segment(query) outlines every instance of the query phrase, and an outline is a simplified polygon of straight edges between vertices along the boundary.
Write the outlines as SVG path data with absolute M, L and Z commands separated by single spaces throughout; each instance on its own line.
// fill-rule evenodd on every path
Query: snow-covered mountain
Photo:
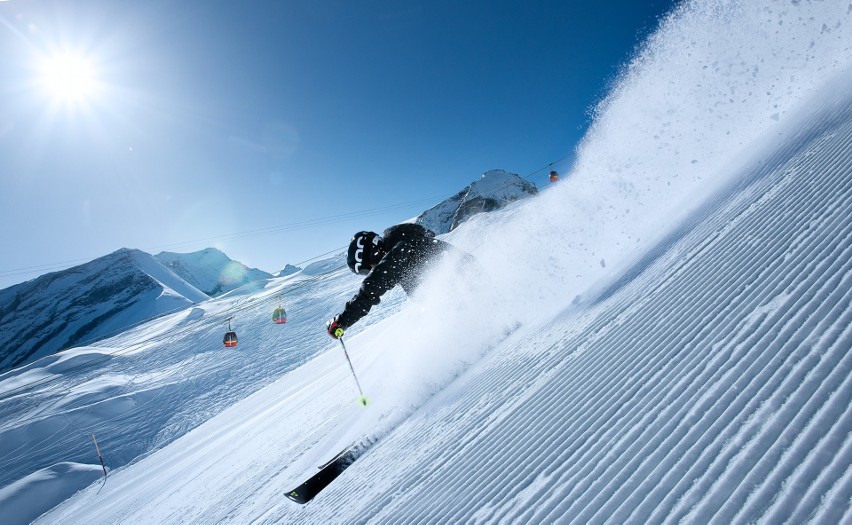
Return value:
M 207 248 L 200 251 L 188 253 L 161 252 L 154 257 L 185 280 L 209 296 L 214 297 L 230 291 L 253 281 L 272 278 L 271 274 L 254 268 L 250 268 L 239 262 L 231 259 L 224 253 L 214 248 Z
M 442 202 L 418 216 L 414 221 L 438 234 L 442 234 L 451 231 L 476 214 L 498 210 L 513 202 L 539 194 L 534 184 L 514 174 L 501 170 L 491 170 L 486 172 L 478 179 L 454 196 Z
M 163 313 L 177 310 L 206 299 L 206 295 L 164 267 L 150 255 L 139 250 L 121 249 L 111 254 L 63 271 L 47 274 L 35 279 L 0 291 L 0 338 L 5 342 L 0 352 L 0 372 L 54 353 L 64 348 L 93 341 L 108 334 L 120 332 L 141 321 Z
M 302 268 L 290 264 L 286 264 L 284 268 L 274 275 L 277 277 L 285 277 L 293 274 L 298 272 L 302 270 Z

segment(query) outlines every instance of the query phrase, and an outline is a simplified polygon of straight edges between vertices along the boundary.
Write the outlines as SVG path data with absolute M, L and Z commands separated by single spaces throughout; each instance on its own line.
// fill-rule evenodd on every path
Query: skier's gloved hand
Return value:
M 344 329 L 340 326 L 336 317 L 327 323 L 327 330 L 330 336 L 335 339 L 338 339 L 344 335 Z

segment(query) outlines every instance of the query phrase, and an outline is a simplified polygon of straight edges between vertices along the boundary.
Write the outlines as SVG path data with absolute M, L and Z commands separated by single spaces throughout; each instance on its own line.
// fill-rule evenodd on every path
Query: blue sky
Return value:
M 589 109 L 599 100 L 638 44 L 672 6 L 673 1 L 549 2 L 366 1 L 138 1 L 0 0 L 0 177 L 5 198 L 0 213 L 7 249 L 0 265 L 0 288 L 128 247 L 156 253 L 163 250 L 188 252 L 214 245 L 244 263 L 272 272 L 345 245 L 354 230 L 384 228 L 414 216 L 458 191 L 488 169 L 501 168 L 525 177 L 560 159 L 559 171 L 568 171 L 573 150 L 589 123 Z M 544 170 L 529 178 L 540 187 L 547 184 Z

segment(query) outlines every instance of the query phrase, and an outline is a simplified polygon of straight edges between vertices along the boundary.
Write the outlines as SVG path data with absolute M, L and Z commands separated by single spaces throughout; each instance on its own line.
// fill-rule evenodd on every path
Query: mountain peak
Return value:
M 493 169 L 483 173 L 480 178 L 470 184 L 459 193 L 426 211 L 415 219 L 416 222 L 439 234 L 446 233 L 453 230 L 462 223 L 478 213 L 494 211 L 502 208 L 512 202 L 537 195 L 538 191 L 534 184 L 513 173 L 500 169 Z
M 302 270 L 302 268 L 291 264 L 286 264 L 284 268 L 275 275 L 275 277 L 283 277 L 291 275 L 298 272 Z
M 188 253 L 161 252 L 155 256 L 158 261 L 184 279 L 210 296 L 217 296 L 256 280 L 272 278 L 270 274 L 254 268 L 250 268 L 239 262 L 231 259 L 223 252 L 215 248 L 206 248 L 199 251 Z

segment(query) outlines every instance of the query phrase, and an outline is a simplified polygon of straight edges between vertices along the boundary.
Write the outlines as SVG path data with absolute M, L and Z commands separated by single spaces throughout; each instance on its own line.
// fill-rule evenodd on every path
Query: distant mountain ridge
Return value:
M 0 337 L 5 342 L 0 352 L 0 372 L 25 364 L 68 347 L 93 341 L 112 332 L 123 330 L 144 319 L 188 306 L 207 299 L 206 295 L 164 266 L 151 255 L 141 251 L 123 248 L 108 255 L 69 269 L 44 275 L 35 279 L 0 291 Z
M 298 272 L 302 270 L 302 268 L 291 264 L 286 264 L 284 268 L 275 274 L 273 275 L 276 277 L 285 277 L 293 274 Z
M 271 274 L 255 268 L 250 268 L 240 262 L 230 259 L 226 254 L 215 248 L 207 248 L 200 251 L 185 254 L 169 252 L 162 252 L 153 256 L 161 263 L 189 283 L 209 296 L 214 297 L 220 295 L 256 280 L 273 278 Z
M 442 202 L 418 216 L 414 221 L 439 234 L 448 233 L 476 214 L 498 210 L 513 202 L 537 195 L 538 191 L 535 185 L 517 175 L 498 169 L 485 172 L 480 178 L 469 185 L 456 195 Z

